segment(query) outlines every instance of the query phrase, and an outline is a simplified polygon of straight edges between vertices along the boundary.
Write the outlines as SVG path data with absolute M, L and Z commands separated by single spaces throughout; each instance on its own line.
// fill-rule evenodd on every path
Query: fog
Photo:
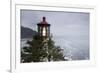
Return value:
M 75 60 L 82 60 L 89 59 L 89 15 L 90 17 L 89 13 L 75 12 L 57 12 L 43 11 L 39 11 L 25 10 L 21 10 L 21 26 L 27 27 L 37 31 L 37 23 L 41 22 L 42 21 L 42 17 L 44 16 L 46 17 L 46 21 L 50 24 L 51 24 L 50 28 L 50 32 L 53 36 L 54 41 L 55 39 L 55 44 L 58 45 L 60 45 L 64 50 L 64 54 L 70 58 L 70 59 Z

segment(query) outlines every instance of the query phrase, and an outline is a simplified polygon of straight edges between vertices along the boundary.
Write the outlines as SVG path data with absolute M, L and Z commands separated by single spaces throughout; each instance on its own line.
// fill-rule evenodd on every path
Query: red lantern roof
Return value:
M 51 25 L 46 22 L 46 17 L 43 17 L 43 21 L 37 24 L 37 25 L 42 26 L 49 26 Z

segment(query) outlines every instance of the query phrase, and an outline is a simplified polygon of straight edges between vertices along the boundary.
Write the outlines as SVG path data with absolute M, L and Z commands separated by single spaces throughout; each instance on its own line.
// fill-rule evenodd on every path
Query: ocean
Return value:
M 63 53 L 65 57 L 66 58 L 70 60 L 89 60 L 90 56 L 89 53 L 90 55 L 89 50 L 90 50 L 89 45 L 89 40 L 87 39 L 77 38 L 77 39 L 69 37 L 56 36 L 56 37 L 51 38 L 55 41 L 55 45 L 58 46 L 59 46 L 63 49 Z M 30 38 L 24 38 L 26 39 L 21 39 L 21 48 L 25 46 L 29 46 L 26 44 L 27 40 L 33 40 Z

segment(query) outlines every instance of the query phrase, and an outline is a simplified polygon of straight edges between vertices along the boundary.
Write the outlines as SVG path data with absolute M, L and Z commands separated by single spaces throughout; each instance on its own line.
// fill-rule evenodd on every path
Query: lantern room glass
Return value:
M 42 35 L 45 36 L 46 36 L 46 28 L 44 26 L 43 29 Z

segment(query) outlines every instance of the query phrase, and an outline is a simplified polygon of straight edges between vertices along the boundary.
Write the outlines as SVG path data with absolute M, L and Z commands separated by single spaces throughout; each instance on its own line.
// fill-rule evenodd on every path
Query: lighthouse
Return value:
M 45 61 L 46 62 L 47 61 L 48 63 L 49 59 L 49 55 L 50 57 L 48 50 L 48 43 L 50 36 L 50 24 L 46 21 L 46 17 L 43 17 L 41 22 L 37 24 L 38 29 L 37 27 L 38 31 L 38 35 L 42 40 L 42 46 L 43 44 L 42 49 L 45 50 L 46 55 L 45 58 L 41 58 L 41 61 Z
M 43 17 L 41 22 L 37 24 L 38 28 L 38 35 L 44 38 L 49 38 L 50 34 L 50 24 L 46 21 L 46 17 Z

